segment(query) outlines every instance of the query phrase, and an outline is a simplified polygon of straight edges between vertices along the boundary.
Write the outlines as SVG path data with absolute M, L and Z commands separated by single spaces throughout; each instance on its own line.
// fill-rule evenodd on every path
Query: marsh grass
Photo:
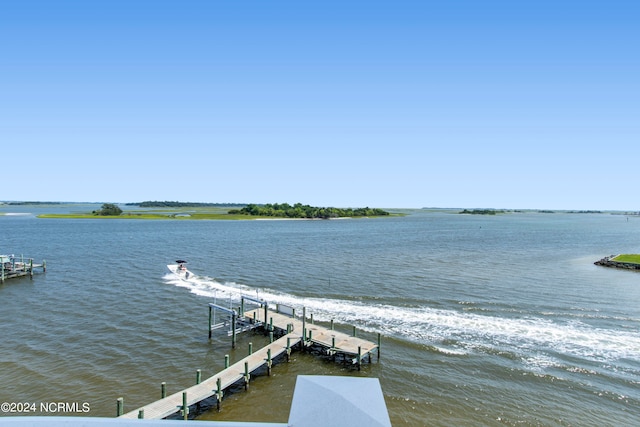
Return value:
M 210 207 L 200 207 L 192 208 L 181 208 L 143 209 L 127 210 L 118 216 L 102 216 L 94 215 L 90 212 L 67 213 L 61 214 L 54 213 L 37 215 L 40 218 L 62 218 L 85 219 L 134 219 L 157 220 L 245 220 L 259 218 L 254 216 L 242 215 L 232 215 L 227 212 L 232 208 Z
M 629 263 L 640 264 L 640 254 L 622 254 L 612 258 L 612 261 Z

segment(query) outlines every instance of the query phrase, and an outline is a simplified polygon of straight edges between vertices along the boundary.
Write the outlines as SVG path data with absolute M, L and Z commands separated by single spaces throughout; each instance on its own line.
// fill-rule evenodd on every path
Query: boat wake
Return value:
M 601 365 L 619 360 L 630 361 L 636 374 L 640 376 L 640 334 L 631 329 L 599 329 L 575 319 L 570 321 L 549 320 L 542 315 L 517 318 L 425 307 L 388 305 L 343 299 L 301 297 L 268 289 L 258 289 L 233 282 L 220 283 L 212 278 L 197 276 L 188 281 L 181 280 L 171 273 L 163 278 L 170 284 L 188 289 L 193 293 L 203 297 L 216 299 L 218 304 L 229 301 L 229 306 L 237 306 L 242 295 L 264 299 L 271 305 L 284 304 L 295 308 L 299 314 L 305 306 L 308 315 L 312 312 L 315 320 L 327 322 L 331 320 L 369 332 L 402 339 L 418 344 L 428 346 L 439 353 L 451 355 L 463 355 L 473 353 L 499 354 L 520 360 L 527 365 L 536 365 L 543 369 L 552 365 L 561 366 L 566 363 L 558 360 L 578 357 Z

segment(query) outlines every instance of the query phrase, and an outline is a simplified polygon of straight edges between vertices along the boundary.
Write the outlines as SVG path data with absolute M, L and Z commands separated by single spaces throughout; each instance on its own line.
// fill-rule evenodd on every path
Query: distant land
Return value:
M 243 207 L 248 205 L 248 203 L 213 203 L 191 202 L 167 201 L 143 201 L 145 202 L 133 203 L 126 203 L 125 206 L 137 206 L 145 208 L 148 207 L 162 207 L 160 208 L 169 207 L 179 208 L 182 207 Z
M 503 210 L 485 209 L 475 209 L 471 210 L 465 209 L 462 211 L 458 213 L 462 214 L 481 215 L 495 215 L 499 213 L 503 213 L 507 212 Z
M 83 212 L 44 212 L 36 215 L 40 218 L 64 218 L 87 219 L 92 218 L 115 219 L 121 218 L 136 219 L 214 220 L 212 219 L 239 220 L 268 218 L 277 219 L 321 219 L 401 216 L 406 214 L 400 213 L 392 213 L 376 208 L 350 208 L 316 207 L 299 203 L 292 205 L 287 203 L 263 204 L 211 203 L 168 201 L 144 201 L 146 202 L 121 204 L 111 203 L 104 203 L 101 208 Z M 33 205 L 41 207 L 48 205 L 55 207 L 67 205 L 94 205 L 98 203 L 48 202 L 8 202 L 4 203 L 0 201 L 0 205 Z
M 0 204 L 3 203 L 7 205 L 19 205 L 17 206 L 26 205 L 57 205 L 66 204 L 66 202 L 62 202 L 40 201 L 8 201 L 6 202 L 0 202 Z
M 377 208 L 349 208 L 315 207 L 298 203 L 292 206 L 286 203 L 262 204 L 230 202 L 192 202 L 170 201 L 143 201 L 141 202 L 116 202 L 112 203 L 126 208 L 122 215 L 130 217 L 143 218 L 171 218 L 175 217 L 197 219 L 248 219 L 256 217 L 295 218 L 329 218 L 342 217 L 366 217 L 397 215 L 398 208 L 391 208 L 393 214 Z M 621 215 L 631 217 L 640 217 L 640 211 L 605 210 L 527 209 L 439 207 L 425 207 L 401 210 L 408 211 L 415 209 L 473 215 L 491 215 L 521 213 L 565 214 L 600 214 Z M 47 206 L 58 207 L 67 205 L 72 206 L 101 204 L 104 202 L 80 202 L 70 201 L 0 200 L 0 206 L 35 206 L 41 210 Z M 91 211 L 84 214 L 40 214 L 39 217 L 77 217 L 81 215 L 91 217 Z
M 355 217 L 364 217 L 387 216 L 391 214 L 379 208 L 354 208 L 314 207 L 297 203 L 292 206 L 287 203 L 262 205 L 250 204 L 238 210 L 230 210 L 229 214 L 235 215 L 240 214 L 262 217 L 295 218 L 316 219 L 344 218 Z

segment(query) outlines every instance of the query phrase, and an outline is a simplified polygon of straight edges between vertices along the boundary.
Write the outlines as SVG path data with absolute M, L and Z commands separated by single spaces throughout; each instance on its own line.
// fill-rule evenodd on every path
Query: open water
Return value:
M 519 213 L 491 216 L 475 216 L 417 210 L 404 217 L 319 221 L 167 221 L 112 219 L 38 219 L 33 215 L 50 208 L 3 206 L 0 211 L 21 214 L 0 216 L 0 252 L 47 259 L 48 271 L 33 278 L 11 279 L 0 286 L 0 402 L 86 402 L 77 412 L 42 413 L 38 408 L 32 415 L 115 416 L 117 397 L 124 397 L 126 412 L 160 398 L 160 382 L 166 382 L 170 394 L 195 383 L 197 368 L 208 378 L 223 367 L 225 353 L 234 361 L 246 355 L 249 341 L 256 347 L 264 342 L 262 335 L 242 334 L 234 351 L 226 334 L 207 338 L 208 302 L 224 304 L 243 293 L 303 309 L 304 305 L 318 323 L 335 319 L 336 328 L 349 332 L 354 324 L 370 340 L 383 333 L 381 357 L 359 371 L 296 351 L 292 362 L 275 365 L 272 376 L 256 375 L 248 392 L 238 391 L 225 397 L 222 412 L 205 412 L 199 419 L 286 422 L 297 374 L 316 374 L 379 377 L 393 426 L 510 425 L 517 426 L 618 426 L 640 424 L 640 273 L 597 267 L 592 262 L 615 253 L 640 253 L 640 218 L 609 214 Z M 180 257 L 188 260 L 196 279 L 190 283 L 176 281 L 165 267 Z

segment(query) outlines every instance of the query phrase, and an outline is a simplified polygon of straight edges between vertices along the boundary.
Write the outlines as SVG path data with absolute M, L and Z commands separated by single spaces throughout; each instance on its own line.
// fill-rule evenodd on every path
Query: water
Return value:
M 197 368 L 207 377 L 223 368 L 225 353 L 234 361 L 246 355 L 249 341 L 256 347 L 265 341 L 260 335 L 242 335 L 234 351 L 227 336 L 207 337 L 208 302 L 236 300 L 241 292 L 299 308 L 305 305 L 319 323 L 335 319 L 338 328 L 348 333 L 355 324 L 366 339 L 383 333 L 381 358 L 359 371 L 296 352 L 292 363 L 277 364 L 271 377 L 256 375 L 248 392 L 240 391 L 226 396 L 222 412 L 206 412 L 199 419 L 286 422 L 296 377 L 299 373 L 379 377 L 393 426 L 498 425 L 634 425 L 640 418 L 640 274 L 594 266 L 592 262 L 608 254 L 640 252 L 640 218 L 603 214 L 521 213 L 493 216 L 470 216 L 439 212 L 414 211 L 407 217 L 327 221 L 180 221 L 36 219 L 33 215 L 0 216 L 1 251 L 47 259 L 48 271 L 31 279 L 12 279 L 0 286 L 0 402 L 88 402 L 91 411 L 76 415 L 115 416 L 116 399 L 123 395 L 127 412 L 158 398 L 163 380 L 171 393 L 194 384 Z M 166 263 L 184 257 L 197 278 L 187 285 L 167 274 Z M 2 212 L 37 213 L 40 207 L 2 207 Z

